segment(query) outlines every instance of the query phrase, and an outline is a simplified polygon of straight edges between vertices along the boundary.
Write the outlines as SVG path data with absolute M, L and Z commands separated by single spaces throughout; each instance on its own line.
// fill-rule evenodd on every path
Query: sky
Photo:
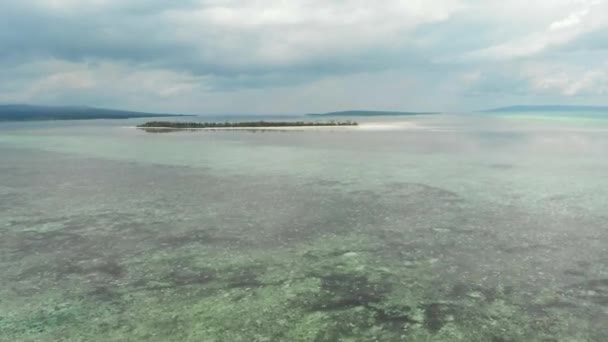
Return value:
M 57 105 L 83 105 L 157 112 L 205 114 L 294 114 L 356 109 L 430 111 L 466 111 L 518 104 L 555 104 L 608 105 L 608 0 L 272 0 L 1 0 L 0 5 L 0 103 L 19 103 Z

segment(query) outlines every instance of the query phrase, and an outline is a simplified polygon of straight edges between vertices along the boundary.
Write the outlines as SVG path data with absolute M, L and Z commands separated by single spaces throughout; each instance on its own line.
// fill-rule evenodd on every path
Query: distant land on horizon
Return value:
M 604 112 L 608 113 L 608 106 L 589 106 L 567 105 L 519 105 L 515 106 L 512 106 L 496 108 L 482 111 L 488 113 L 503 113 L 526 112 Z
M 0 105 L 0 121 L 32 121 L 55 120 L 74 120 L 97 119 L 122 119 L 137 118 L 158 117 L 181 116 L 186 116 L 184 115 L 150 113 L 99 108 L 84 106 L 48 106 L 26 105 Z
M 118 119 L 141 118 L 170 117 L 195 116 L 195 115 L 152 113 L 82 106 L 55 106 L 12 104 L 0 105 L 0 122 L 13 121 L 75 120 L 98 119 Z M 478 111 L 482 113 L 494 113 L 555 112 L 569 112 L 608 113 L 608 106 L 551 105 L 516 105 Z M 353 117 L 398 116 L 436 115 L 443 112 L 423 112 L 364 110 L 348 110 L 323 113 L 311 113 L 305 115 L 312 117 Z
M 385 111 L 363 110 L 349 110 L 347 111 L 341 111 L 324 113 L 316 114 L 306 114 L 309 116 L 404 116 L 423 115 L 427 115 L 440 114 L 440 112 L 416 112 L 394 111 Z

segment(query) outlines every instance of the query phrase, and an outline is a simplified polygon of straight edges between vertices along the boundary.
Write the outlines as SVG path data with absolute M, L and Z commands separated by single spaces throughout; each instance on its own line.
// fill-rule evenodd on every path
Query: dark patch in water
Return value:
M 564 271 L 564 274 L 567 275 L 579 277 L 583 277 L 587 274 L 584 271 L 576 269 L 568 269 Z
M 458 193 L 441 188 L 432 186 L 426 184 L 418 183 L 406 183 L 399 182 L 395 183 L 391 183 L 386 186 L 395 191 L 406 192 L 408 196 L 419 196 L 423 194 L 427 196 L 443 200 L 460 200 L 461 198 Z
M 121 295 L 109 287 L 107 286 L 99 286 L 90 291 L 89 294 L 90 296 L 98 300 L 108 302 L 113 302 L 119 300 L 121 297 Z
M 177 234 L 160 237 L 157 240 L 160 245 L 164 247 L 180 247 L 192 244 L 229 244 L 244 245 L 244 241 L 235 237 L 217 236 L 206 230 L 194 230 L 188 232 Z
M 309 185 L 325 187 L 340 187 L 345 186 L 348 184 L 346 183 L 341 181 L 331 180 L 318 180 L 318 181 L 306 183 Z
M 509 170 L 514 168 L 516 167 L 512 164 L 498 163 L 494 163 L 496 164 L 490 164 L 489 167 L 493 169 L 504 170 Z
M 230 274 L 227 278 L 227 288 L 253 288 L 258 287 L 266 285 L 262 283 L 257 279 L 258 275 L 255 269 L 241 269 Z
M 76 246 L 82 245 L 88 242 L 86 238 L 78 234 L 60 231 L 43 232 L 29 231 L 21 232 L 12 237 L 7 237 L 6 243 L 7 247 L 12 249 L 16 252 L 22 254 L 54 252 L 59 252 L 72 249 Z
M 493 342 L 518 342 L 512 339 L 508 339 L 504 337 L 498 336 L 493 336 L 490 341 Z M 551 342 L 548 340 L 543 340 L 543 342 Z
M 382 283 L 370 282 L 366 277 L 352 274 L 332 274 L 319 277 L 321 280 L 321 292 L 314 301 L 310 309 L 318 311 L 327 311 L 344 310 L 355 307 L 362 306 L 366 307 L 374 303 L 378 303 L 382 301 L 385 295 L 390 289 L 390 284 L 386 283 Z
M 468 284 L 462 283 L 458 283 L 452 287 L 450 294 L 450 296 L 455 298 L 457 299 L 461 299 L 466 297 L 467 295 L 471 290 L 471 286 Z
M 568 195 L 564 194 L 556 194 L 558 195 L 553 195 L 546 198 L 547 201 L 552 202 L 560 202 L 564 201 L 568 199 Z
M 91 260 L 93 261 L 82 262 L 77 264 L 68 262 L 55 268 L 57 279 L 60 279 L 66 276 L 75 274 L 83 276 L 90 275 L 99 275 L 110 278 L 113 280 L 122 278 L 126 273 L 124 268 L 117 262 L 113 260 Z
M 206 296 L 212 294 L 214 291 L 211 283 L 217 280 L 216 271 L 205 269 L 191 270 L 177 269 L 159 277 L 153 275 L 151 278 L 141 278 L 129 284 L 129 292 L 152 291 L 170 290 L 177 289 L 184 287 L 196 287 L 206 292 Z M 203 292 L 199 292 L 198 295 L 203 296 Z
M 126 273 L 124 268 L 117 262 L 113 260 L 105 260 L 92 266 L 84 270 L 88 273 L 96 272 L 105 274 L 117 279 L 123 277 Z
M 56 217 L 52 218 L 46 217 L 47 218 L 37 219 L 15 220 L 8 222 L 12 226 L 23 226 L 30 229 L 34 227 L 43 225 L 48 224 L 54 224 L 61 223 L 66 220 L 66 217 Z M 27 231 L 23 233 L 32 233 Z
M 592 266 L 593 265 L 592 262 L 588 261 L 577 261 L 577 265 L 581 268 L 586 269 Z
M 506 253 L 511 254 L 519 254 L 530 253 L 538 251 L 547 250 L 555 250 L 555 247 L 550 246 L 541 244 L 523 244 L 525 245 L 513 246 L 502 246 L 500 245 L 496 246 L 497 249 Z
M 22 281 L 33 277 L 44 278 L 48 278 L 48 275 L 54 275 L 55 279 L 59 280 L 71 275 L 88 276 L 93 276 L 97 275 L 110 281 L 116 280 L 122 278 L 126 273 L 125 269 L 117 261 L 108 259 L 94 260 L 96 259 L 79 262 L 75 262 L 71 260 L 55 260 L 49 264 L 33 266 L 22 271 L 16 278 L 17 281 Z
M 260 282 L 258 278 L 262 268 L 239 268 L 220 270 L 207 268 L 175 266 L 171 268 L 170 272 L 166 275 L 162 276 L 160 280 L 154 278 L 148 279 L 140 279 L 130 285 L 140 291 L 153 291 L 167 289 L 173 289 L 181 287 L 198 287 L 206 292 L 211 293 L 219 289 L 223 290 L 241 288 L 256 288 L 269 285 L 279 285 L 277 284 L 268 284 Z
M 438 303 L 432 303 L 424 306 L 424 317 L 425 315 L 424 325 L 428 330 L 434 333 L 438 332 L 448 323 L 453 319 L 456 313 L 456 306 L 452 304 Z
M 180 269 L 175 269 L 171 271 L 167 279 L 172 282 L 174 286 L 204 285 L 216 279 L 216 275 L 215 271 L 207 269 L 188 270 Z
M 370 307 L 374 312 L 376 322 L 391 330 L 399 332 L 403 332 L 404 326 L 414 323 L 420 323 L 412 318 L 412 308 L 408 306 L 401 306 L 379 307 L 375 307 Z

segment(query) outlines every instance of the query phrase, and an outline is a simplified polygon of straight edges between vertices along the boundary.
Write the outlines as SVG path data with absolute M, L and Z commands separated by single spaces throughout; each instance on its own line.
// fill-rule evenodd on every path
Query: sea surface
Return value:
M 133 127 L 147 119 L 0 123 L 0 341 L 494 341 L 608 341 L 608 115 L 577 113 L 518 113 L 509 115 L 451 114 L 426 116 L 355 118 L 361 125 L 356 128 L 280 131 L 185 131 L 147 132 Z M 182 120 L 210 121 L 201 116 Z M 212 120 L 244 119 L 229 117 Z

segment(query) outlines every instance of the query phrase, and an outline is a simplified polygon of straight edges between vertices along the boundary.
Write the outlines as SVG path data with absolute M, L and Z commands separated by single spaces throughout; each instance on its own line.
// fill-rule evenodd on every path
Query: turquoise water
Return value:
M 598 117 L 520 115 L 502 116 L 457 115 L 364 119 L 359 129 L 256 132 L 213 131 L 150 133 L 131 128 L 143 120 L 2 124 L 0 132 L 0 340 L 37 341 L 489 341 L 606 341 L 608 314 L 608 176 L 608 120 Z

